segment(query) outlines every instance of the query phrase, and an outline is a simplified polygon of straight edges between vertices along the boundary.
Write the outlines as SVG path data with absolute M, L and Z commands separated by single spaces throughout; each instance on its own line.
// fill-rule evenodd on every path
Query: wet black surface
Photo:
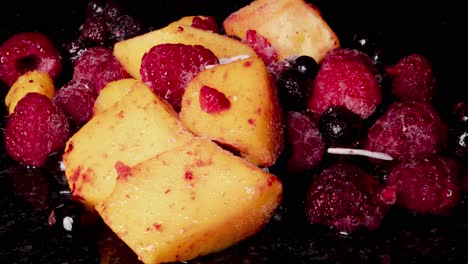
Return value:
M 345 235 L 320 226 L 307 224 L 303 218 L 301 200 L 307 179 L 293 178 L 280 175 L 286 184 L 284 203 L 272 220 L 260 234 L 224 251 L 194 260 L 189 263 L 468 263 L 468 208 L 461 203 L 450 216 L 443 217 L 419 216 L 394 207 L 379 230 Z M 443 116 L 447 114 L 452 104 L 466 94 L 466 78 L 463 74 L 466 62 L 462 38 L 464 17 L 460 16 L 460 6 L 441 2 L 432 3 L 414 2 L 410 7 L 402 1 L 376 1 L 371 4 L 362 1 L 313 0 L 320 8 L 325 18 L 336 31 L 345 45 L 351 34 L 361 30 L 381 34 L 390 61 L 412 51 L 421 52 L 433 62 L 438 75 L 439 87 L 437 105 Z M 5 154 L 3 140 L 0 140 L 0 263 L 99 263 L 100 255 L 96 234 L 101 225 L 84 228 L 77 234 L 71 235 L 50 227 L 47 223 L 50 210 L 68 197 L 66 184 L 58 167 L 57 158 L 51 158 L 48 165 L 41 169 L 27 169 L 13 161 Z M 58 43 L 73 37 L 83 19 L 86 0 L 70 1 L 15 1 L 0 10 L 0 43 L 13 33 L 29 30 L 36 30 L 46 33 Z M 205 0 L 167 1 L 159 1 L 154 8 L 145 1 L 123 1 L 130 12 L 143 18 L 150 24 L 155 27 L 176 19 L 183 15 L 214 14 L 219 20 L 249 1 L 213 1 Z M 5 112 L 2 107 L 1 128 L 4 128 Z M 2 99 L 7 89 L 0 87 L 0 94 Z

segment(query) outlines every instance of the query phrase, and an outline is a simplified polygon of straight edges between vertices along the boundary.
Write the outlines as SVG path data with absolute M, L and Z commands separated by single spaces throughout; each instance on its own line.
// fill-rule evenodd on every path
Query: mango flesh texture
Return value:
M 175 22 L 161 29 L 155 30 L 142 35 L 118 42 L 114 45 L 113 52 L 115 56 L 119 61 L 125 70 L 134 78 L 141 80 L 140 71 L 142 57 L 147 52 L 155 45 L 167 43 L 179 43 L 189 45 L 201 45 L 211 50 L 219 59 L 224 58 L 228 58 L 243 55 L 256 56 L 255 52 L 252 48 L 238 40 L 219 34 L 194 28 L 190 26 L 183 26 L 185 20 L 181 20 L 180 23 Z
M 270 174 L 223 149 L 211 141 L 199 138 L 181 146 L 162 153 L 131 168 L 130 172 L 119 175 L 115 188 L 111 195 L 95 207 L 106 224 L 133 250 L 144 263 L 161 263 L 187 260 L 224 249 L 256 233 L 267 223 L 281 199 L 282 185 L 275 175 Z
M 51 99 L 55 96 L 55 86 L 53 80 L 48 73 L 44 72 L 34 71 L 28 71 L 22 75 L 13 83 L 8 92 L 5 98 L 5 104 L 8 108 L 9 114 L 13 113 L 15 108 L 17 104 L 27 93 L 34 92 L 42 94 L 46 96 Z
M 223 22 L 223 26 L 227 35 L 245 39 L 246 33 L 249 29 L 254 30 L 262 36 L 267 38 L 271 44 L 277 51 L 279 60 L 302 55 L 307 55 L 312 57 L 319 63 L 328 51 L 341 45 L 337 36 L 322 17 L 320 11 L 314 6 L 302 0 L 256 0 L 248 5 L 230 14 Z
M 179 114 L 181 121 L 185 127 L 195 134 L 232 147 L 243 157 L 255 164 L 261 166 L 269 166 L 274 164 L 284 147 L 283 125 L 280 106 L 275 88 L 270 79 L 266 68 L 262 60 L 257 57 L 252 57 L 244 60 L 239 60 L 226 64 L 219 65 L 201 72 L 191 80 L 187 86 L 182 99 L 182 106 Z M 210 113 L 203 111 L 200 105 L 200 90 L 204 85 L 213 88 L 224 94 L 230 100 L 230 109 L 217 113 Z
M 149 87 L 143 85 L 132 91 L 105 111 L 100 114 L 94 116 L 68 140 L 63 157 L 65 172 L 70 188 L 74 196 L 80 197 L 92 208 L 96 203 L 105 198 L 112 192 L 118 175 L 118 171 L 125 171 L 131 166 L 136 164 L 166 150 L 183 144 L 191 139 L 193 135 L 182 127 L 173 108 L 152 92 Z
M 98 96 L 94 104 L 93 110 L 93 114 L 95 115 L 103 112 L 126 95 L 132 91 L 140 86 L 144 86 L 145 84 L 138 80 L 133 78 L 126 78 L 110 82 L 100 91 Z

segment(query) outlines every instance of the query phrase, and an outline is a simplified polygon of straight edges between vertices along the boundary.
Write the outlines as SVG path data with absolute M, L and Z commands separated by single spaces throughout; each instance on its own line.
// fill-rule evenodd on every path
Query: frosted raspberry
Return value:
M 212 16 L 201 17 L 199 16 L 195 16 L 192 20 L 192 24 L 191 26 L 195 28 L 201 29 L 206 31 L 210 31 L 216 33 L 220 33 L 220 30 L 216 21 L 214 17 Z
M 93 47 L 88 49 L 82 53 L 80 57 L 75 60 L 73 71 L 73 79 L 88 78 L 93 75 L 94 72 L 100 63 L 107 61 L 113 57 L 113 53 L 111 49 L 103 46 Z
M 113 43 L 128 39 L 144 33 L 146 29 L 145 28 L 142 22 L 134 17 L 127 14 L 122 14 L 116 18 L 108 21 L 107 23 L 110 33 L 111 43 Z
M 375 178 L 367 173 L 362 169 L 346 161 L 339 161 L 316 176 L 311 184 L 307 193 L 305 204 L 306 215 L 311 223 L 324 224 L 340 231 L 351 232 L 363 229 L 373 230 L 378 228 L 391 205 L 396 202 L 396 194 L 392 188 L 387 188 Z
M 77 80 L 72 80 L 60 88 L 56 93 L 54 97 L 53 101 L 67 116 L 71 118 L 76 126 L 80 126 L 89 120 L 92 116 L 94 103 L 97 97 L 97 95 L 91 82 L 84 79 L 79 79 Z
M 37 93 L 28 93 L 19 101 L 14 111 L 8 119 L 4 136 L 6 150 L 9 155 L 16 160 L 26 165 L 33 166 L 40 166 L 44 165 L 49 154 L 62 148 L 68 138 L 70 130 L 68 121 L 62 111 L 53 105 L 52 101 L 47 96 Z
M 460 202 L 461 198 L 462 184 L 460 179 L 461 169 L 461 164 L 450 158 L 438 155 L 428 157 L 412 159 L 403 161 L 392 169 L 387 178 L 387 182 L 388 186 L 394 187 L 397 192 L 397 203 L 403 208 L 423 214 L 447 214 L 454 206 Z
M 254 30 L 249 30 L 246 32 L 246 36 L 243 41 L 249 45 L 251 47 L 252 47 L 259 57 L 264 61 L 265 65 L 269 65 L 277 61 L 278 59 L 278 55 L 276 50 L 271 44 L 268 39 L 258 33 Z
M 344 106 L 353 112 L 360 115 L 364 119 L 371 115 L 382 101 L 381 91 L 375 76 L 375 67 L 365 54 L 352 51 L 341 51 L 337 52 L 329 52 L 323 60 L 316 77 L 313 81 L 311 95 L 308 101 L 308 109 L 314 113 L 321 114 L 331 106 L 336 106 L 340 105 Z
M 155 93 L 169 102 L 177 112 L 180 111 L 182 96 L 188 83 L 194 76 L 208 65 L 213 65 L 218 64 L 218 59 L 212 51 L 200 45 L 170 44 L 161 44 L 153 47 L 143 55 L 140 71 L 142 81 L 146 83 Z
M 93 15 L 95 16 L 88 16 L 85 20 L 80 29 L 80 33 L 79 37 L 87 41 L 92 42 L 98 45 L 104 45 L 108 39 L 110 33 L 108 28 L 105 23 L 105 18 L 102 16 Z
M 9 86 L 11 86 L 17 79 L 21 75 L 29 71 L 35 70 L 48 73 L 53 79 L 57 79 L 62 71 L 62 59 L 53 42 L 46 35 L 36 32 L 25 32 L 14 35 L 5 41 L 0 48 L 0 77 L 3 82 Z
M 365 141 L 364 148 L 371 151 L 383 152 L 388 154 L 397 160 L 404 160 L 431 155 L 440 152 L 445 146 L 447 134 L 447 126 L 441 119 L 438 113 L 431 104 L 420 102 L 395 102 L 389 106 L 387 110 L 375 123 L 368 131 L 367 139 Z
M 422 54 L 412 54 L 400 59 L 395 65 L 386 67 L 385 70 L 386 75 L 391 79 L 391 92 L 401 100 L 408 101 L 431 101 L 435 92 L 435 80 L 432 65 Z
M 287 162 L 287 172 L 294 173 L 302 172 L 315 167 L 322 161 L 325 153 L 325 144 L 317 127 L 316 124 L 307 114 L 294 111 L 287 112 L 285 121 L 286 125 L 286 140 L 291 152 Z
M 107 83 L 121 79 L 131 77 L 123 68 L 117 59 L 113 55 L 112 49 L 101 46 L 88 48 L 75 62 L 74 67 L 73 80 L 85 79 L 91 82 L 96 92 L 99 93 L 104 88 Z

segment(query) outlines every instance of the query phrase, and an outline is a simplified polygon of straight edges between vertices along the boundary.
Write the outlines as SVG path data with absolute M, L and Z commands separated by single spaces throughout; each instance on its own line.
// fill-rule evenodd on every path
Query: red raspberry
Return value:
M 62 59 L 52 40 L 42 33 L 34 32 L 25 32 L 14 35 L 5 41 L 0 48 L 0 77 L 3 82 L 10 86 L 16 81 L 19 76 L 29 71 L 35 70 L 48 73 L 53 79 L 57 79 L 62 71 Z
M 228 110 L 230 108 L 231 104 L 229 100 L 225 95 L 225 94 L 217 90 L 217 89 L 206 86 L 203 86 L 200 91 L 199 99 L 200 105 L 202 110 L 208 113 L 218 113 L 222 111 Z
M 75 60 L 73 71 L 73 79 L 88 78 L 93 75 L 93 73 L 100 63 L 104 62 L 108 60 L 113 57 L 113 53 L 112 49 L 102 46 L 94 47 L 88 49 L 82 53 L 80 57 Z
M 214 17 L 212 16 L 208 16 L 204 17 L 196 16 L 192 19 L 192 27 L 207 31 L 210 31 L 216 33 L 220 33 L 220 30 L 216 21 Z
M 142 81 L 146 83 L 155 93 L 169 102 L 178 113 L 180 110 L 182 96 L 188 83 L 196 74 L 204 69 L 208 65 L 214 65 L 219 63 L 218 59 L 212 51 L 200 45 L 170 44 L 161 44 L 153 47 L 143 55 L 140 71 Z
M 73 80 L 84 79 L 91 81 L 96 92 L 99 93 L 105 86 L 109 82 L 129 77 L 130 76 L 123 68 L 117 59 L 113 55 L 112 49 L 103 46 L 88 48 L 76 61 L 74 67 Z
M 305 204 L 306 214 L 311 223 L 323 224 L 342 231 L 351 232 L 363 229 L 373 230 L 378 228 L 391 205 L 395 203 L 396 195 L 392 188 L 387 188 L 376 179 L 357 166 L 345 161 L 339 161 L 315 177 L 307 193 Z
M 344 106 L 353 112 L 360 115 L 364 119 L 371 115 L 382 101 L 381 91 L 375 76 L 375 68 L 369 58 L 363 53 L 339 50 L 334 52 L 329 52 L 326 57 L 322 60 L 322 64 L 312 85 L 312 91 L 308 101 L 308 106 L 309 110 L 320 115 L 331 106 L 336 106 L 340 105 Z
M 307 114 L 294 111 L 287 111 L 285 122 L 286 124 L 286 142 L 290 148 L 291 152 L 287 162 L 287 169 L 289 173 L 294 173 L 302 172 L 315 167 L 321 162 L 325 154 L 325 144 L 316 124 Z
M 395 65 L 386 67 L 385 70 L 386 75 L 391 78 L 391 90 L 393 94 L 403 101 L 431 101 L 435 92 L 435 80 L 432 65 L 422 54 L 412 54 L 411 55 L 401 58 Z
M 445 146 L 447 134 L 447 126 L 441 119 L 438 113 L 431 104 L 421 102 L 395 102 L 389 106 L 387 110 L 375 123 L 369 130 L 364 146 L 365 149 L 372 151 L 383 152 L 388 154 L 397 160 L 404 160 L 431 155 L 440 152 Z
M 71 118 L 76 126 L 80 126 L 88 121 L 93 115 L 93 111 L 94 103 L 97 97 L 97 95 L 91 82 L 84 79 L 77 80 L 72 80 L 60 88 L 56 93 L 54 97 L 53 101 L 67 116 Z
M 40 166 L 44 165 L 49 154 L 62 148 L 68 138 L 70 131 L 68 120 L 61 110 L 53 105 L 52 101 L 47 96 L 37 93 L 28 93 L 19 101 L 13 113 L 9 116 L 4 134 L 5 145 L 7 153 L 16 160 L 26 165 L 33 166 Z
M 249 30 L 246 32 L 246 36 L 243 41 L 251 47 L 252 47 L 259 57 L 264 61 L 265 65 L 269 65 L 277 61 L 278 61 L 278 55 L 276 50 L 271 44 L 268 39 L 264 37 L 258 33 L 254 30 Z
M 387 182 L 388 186 L 394 187 L 397 192 L 397 203 L 403 208 L 423 214 L 447 214 L 453 207 L 459 203 L 461 199 L 462 185 L 460 178 L 461 172 L 461 165 L 456 160 L 439 155 L 429 156 L 429 157 L 406 160 L 393 167 L 387 178 Z

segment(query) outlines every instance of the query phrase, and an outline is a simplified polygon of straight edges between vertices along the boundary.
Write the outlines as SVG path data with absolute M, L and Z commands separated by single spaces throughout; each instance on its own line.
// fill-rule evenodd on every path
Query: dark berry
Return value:
M 300 72 L 305 74 L 308 78 L 313 79 L 315 78 L 317 72 L 319 67 L 317 62 L 316 62 L 314 58 L 313 58 L 309 56 L 303 55 L 294 59 L 291 63 L 291 67 L 292 67 L 296 69 Z
M 246 36 L 243 41 L 251 47 L 253 48 L 256 53 L 264 62 L 267 66 L 277 61 L 278 59 L 278 55 L 276 50 L 271 44 L 268 39 L 264 37 L 254 30 L 249 30 L 246 32 Z
M 63 53 L 67 59 L 68 59 L 73 63 L 88 49 L 90 45 L 84 40 L 80 38 L 78 38 L 64 43 L 62 46 Z
M 449 119 L 448 145 L 449 151 L 459 158 L 464 158 L 468 157 L 468 109 L 467 104 L 464 100 L 454 105 L 453 110 Z
M 296 110 L 304 110 L 306 107 L 306 101 L 308 94 L 310 82 L 307 76 L 303 73 L 295 69 L 287 69 L 278 74 L 276 83 L 281 104 L 285 109 Z
M 170 44 L 161 44 L 153 47 L 143 55 L 140 71 L 142 81 L 146 83 L 153 91 L 161 97 L 169 102 L 177 112 L 180 111 L 182 96 L 189 81 L 199 72 L 209 65 L 214 65 L 219 63 L 218 59 L 212 51 L 200 45 Z
M 447 126 L 441 119 L 440 115 L 432 105 L 424 102 L 395 102 L 389 106 L 386 112 L 382 115 L 368 131 L 365 143 L 364 148 L 371 151 L 383 152 L 388 154 L 397 160 L 403 160 L 427 156 L 440 152 L 445 148 L 447 137 Z
M 62 59 L 53 42 L 44 34 L 36 32 L 25 32 L 14 35 L 5 41 L 0 48 L 0 78 L 6 85 L 11 86 L 16 81 L 19 76 L 29 71 L 36 70 L 40 72 L 46 72 L 55 80 L 57 79 L 62 71 Z
M 376 66 L 381 69 L 385 65 L 383 45 L 382 41 L 382 37 L 380 33 L 368 32 L 358 32 L 354 33 L 351 39 L 351 43 L 347 44 L 346 46 L 360 51 L 368 55 L 369 57 Z
M 47 96 L 37 93 L 28 93 L 19 101 L 14 111 L 8 118 L 4 135 L 5 145 L 7 153 L 16 160 L 26 165 L 33 166 L 43 166 L 51 153 L 64 147 L 70 133 L 70 129 L 68 121 L 64 113 L 52 103 L 52 102 Z
M 422 54 L 412 54 L 400 59 L 396 64 L 385 68 L 385 73 L 391 81 L 391 92 L 402 101 L 424 101 L 431 102 L 434 96 L 436 88 L 435 78 L 432 65 Z
M 364 121 L 360 116 L 343 106 L 332 106 L 322 113 L 319 119 L 318 125 L 320 132 L 328 147 L 349 147 L 354 148 L 359 147 L 365 138 L 366 128 L 364 124 Z
M 132 16 L 125 14 L 119 16 L 114 20 L 107 23 L 110 32 L 110 36 L 113 43 L 128 39 L 136 36 L 141 34 L 145 32 L 145 29 L 142 22 Z
M 96 45 L 105 45 L 109 37 L 110 32 L 105 22 L 105 18 L 102 16 L 88 16 L 85 20 L 83 24 L 80 29 L 80 33 L 79 37 L 86 41 L 94 43 Z
M 382 96 L 380 88 L 375 75 L 375 67 L 365 54 L 354 51 L 350 51 L 343 49 L 335 49 L 328 53 L 322 61 L 321 66 L 313 82 L 312 89 L 308 101 L 308 109 L 314 113 L 320 115 L 331 106 L 336 105 L 342 105 L 363 118 L 366 118 L 376 111 L 377 107 L 382 103 Z
M 290 155 L 287 160 L 287 171 L 294 174 L 311 169 L 319 165 L 323 158 L 325 153 L 325 144 L 314 120 L 304 113 L 293 111 L 287 111 L 285 122 L 286 124 L 286 143 L 290 151 Z
M 81 221 L 83 216 L 85 212 L 84 206 L 80 202 L 72 200 L 66 200 L 54 208 L 50 213 L 48 221 L 49 225 L 63 231 L 67 234 L 76 234 L 80 229 Z
M 351 232 L 364 229 L 375 230 L 380 226 L 391 205 L 395 203 L 396 195 L 393 189 L 387 188 L 376 179 L 357 166 L 345 161 L 339 161 L 322 172 L 314 178 L 307 192 L 305 204 L 306 215 L 311 223 L 323 224 L 340 231 Z
M 7 171 L 15 190 L 15 193 L 25 200 L 29 202 L 35 209 L 40 210 L 45 210 L 49 208 L 48 198 L 50 194 L 50 189 L 48 180 L 48 176 L 43 168 L 29 167 L 23 166 L 19 164 L 15 164 L 10 166 Z
M 405 160 L 393 168 L 387 178 L 387 186 L 394 187 L 397 192 L 397 203 L 403 208 L 423 214 L 447 214 L 454 206 L 460 202 L 461 196 L 462 184 L 460 179 L 461 173 L 461 164 L 450 158 L 438 155 L 428 157 Z
M 90 119 L 93 113 L 94 103 L 97 97 L 94 87 L 91 82 L 85 79 L 79 79 L 77 80 L 72 80 L 63 86 L 59 88 L 55 95 L 53 99 L 54 103 L 69 117 L 73 120 L 74 125 L 78 126 L 82 125 Z

